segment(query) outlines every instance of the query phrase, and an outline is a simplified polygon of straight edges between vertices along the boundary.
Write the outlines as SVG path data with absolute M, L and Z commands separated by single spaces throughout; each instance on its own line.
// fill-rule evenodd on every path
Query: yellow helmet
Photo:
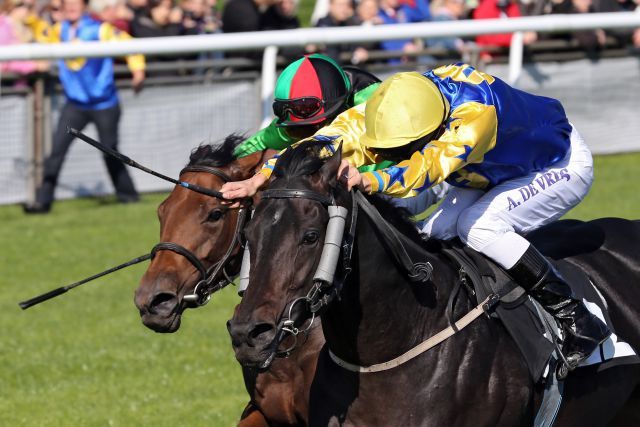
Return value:
M 437 86 L 431 80 L 416 72 L 404 72 L 395 74 L 380 85 L 367 101 L 365 109 L 365 134 L 361 139 L 361 144 L 367 147 L 385 149 L 403 146 L 421 138 L 438 129 L 448 115 L 449 105 Z

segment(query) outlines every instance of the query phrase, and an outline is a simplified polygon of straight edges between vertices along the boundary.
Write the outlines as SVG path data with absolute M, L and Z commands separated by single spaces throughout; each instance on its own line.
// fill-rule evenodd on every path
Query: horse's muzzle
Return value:
M 273 345 L 276 335 L 276 325 L 272 323 L 260 322 L 240 322 L 232 319 L 227 322 L 227 328 L 231 337 L 233 346 L 237 360 L 243 365 L 247 367 L 263 369 L 271 362 L 275 353 Z
M 155 294 L 151 297 L 149 301 L 142 301 L 139 294 L 136 295 L 135 303 L 139 310 L 143 324 L 149 328 L 157 332 L 167 333 L 174 332 L 179 328 L 181 319 L 181 310 L 178 296 L 172 292 L 163 291 Z

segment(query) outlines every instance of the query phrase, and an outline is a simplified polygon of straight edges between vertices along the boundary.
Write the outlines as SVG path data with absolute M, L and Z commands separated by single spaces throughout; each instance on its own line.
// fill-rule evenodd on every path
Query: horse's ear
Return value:
M 240 175 L 240 179 L 245 179 L 249 178 L 259 171 L 266 161 L 274 156 L 277 152 L 276 150 L 268 149 L 267 150 L 255 152 L 249 155 L 236 159 L 236 161 L 233 169 Z
M 332 156 L 326 160 L 322 167 L 321 167 L 319 171 L 323 181 L 331 187 L 335 186 L 337 182 L 337 177 L 342 158 L 342 142 L 341 142 Z

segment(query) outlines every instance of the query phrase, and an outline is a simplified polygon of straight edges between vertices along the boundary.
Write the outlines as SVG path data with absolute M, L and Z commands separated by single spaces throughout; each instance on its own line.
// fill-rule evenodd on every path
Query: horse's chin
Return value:
M 171 333 L 175 332 L 179 329 L 181 322 L 181 313 L 174 313 L 170 316 L 160 316 L 149 313 L 141 315 L 142 323 L 147 327 L 152 330 L 159 333 Z
M 250 352 L 236 349 L 235 353 L 237 361 L 244 367 L 257 370 L 259 372 L 263 372 L 269 369 L 275 358 L 276 352 L 271 349 L 267 349 L 259 352 L 253 351 Z

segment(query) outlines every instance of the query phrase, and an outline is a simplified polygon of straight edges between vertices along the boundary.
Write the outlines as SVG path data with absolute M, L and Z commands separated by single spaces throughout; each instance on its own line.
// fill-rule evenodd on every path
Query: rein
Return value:
M 405 363 L 420 355 L 451 337 L 470 324 L 484 313 L 488 315 L 490 311 L 498 301 L 496 294 L 492 294 L 470 311 L 453 325 L 442 330 L 401 355 L 389 361 L 367 366 L 360 366 L 345 361 L 336 356 L 329 348 L 329 355 L 334 362 L 341 367 L 352 372 L 365 373 L 374 373 L 392 369 Z
M 200 278 L 192 294 L 185 295 L 183 299 L 192 307 L 198 307 L 206 304 L 210 299 L 212 294 L 232 283 L 232 279 L 224 269 L 229 261 L 236 246 L 241 245 L 241 232 L 247 220 L 247 211 L 250 207 L 251 199 L 243 203 L 239 211 L 233 239 L 222 259 L 207 269 L 193 253 L 179 244 L 172 242 L 161 242 L 155 245 L 148 254 L 143 255 L 69 285 L 60 287 L 27 300 L 18 303 L 23 310 L 63 294 L 76 287 L 119 270 L 154 258 L 158 251 L 169 250 L 186 258 L 200 272 Z M 221 192 L 209 189 L 183 181 L 171 178 L 143 166 L 124 155 L 106 146 L 75 129 L 67 128 L 67 132 L 90 144 L 105 153 L 128 165 L 192 191 L 220 199 L 224 199 Z M 225 182 L 231 181 L 230 177 L 219 169 L 201 165 L 186 166 L 179 175 L 188 172 L 203 172 L 211 174 L 220 178 Z M 221 272 L 223 276 L 219 281 L 215 281 Z

